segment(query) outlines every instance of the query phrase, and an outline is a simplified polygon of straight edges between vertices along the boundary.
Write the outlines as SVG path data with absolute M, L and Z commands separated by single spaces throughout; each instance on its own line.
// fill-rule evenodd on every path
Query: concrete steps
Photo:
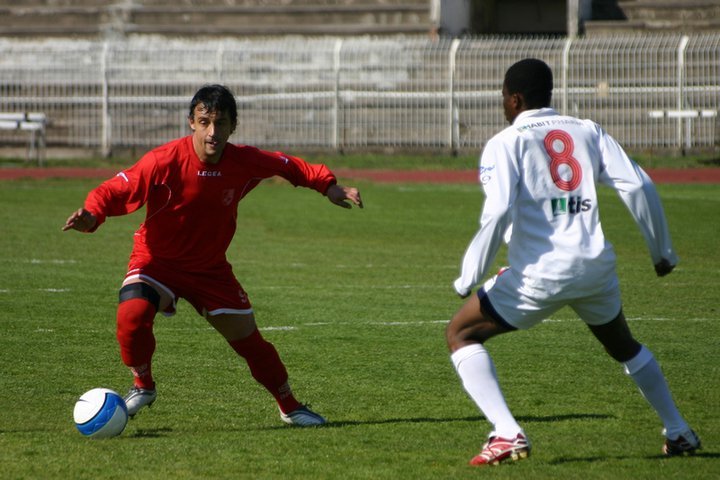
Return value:
M 693 32 L 717 32 L 720 28 L 720 0 L 686 0 L 681 2 L 677 0 L 628 0 L 618 2 L 618 6 L 622 11 L 626 19 L 622 20 L 599 20 L 585 22 L 585 32 L 588 36 L 678 32 L 682 33 Z
M 343 5 L 293 4 L 286 6 L 275 5 L 247 6 L 206 6 L 201 9 L 181 6 L 169 7 L 147 6 L 130 10 L 125 28 L 127 33 L 156 33 L 176 35 L 201 33 L 211 35 L 256 35 L 313 34 L 354 35 L 366 33 L 425 33 L 429 31 L 429 11 L 427 5 L 415 3 L 400 4 L 357 4 Z
M 393 34 L 427 34 L 430 29 L 429 0 L 209 0 L 201 2 L 190 0 L 136 0 L 132 2 L 114 2 L 95 0 L 0 0 L 0 36 L 23 37 L 54 36 L 85 37 L 97 37 L 105 35 L 154 34 L 181 36 L 202 34 L 208 36 L 284 35 L 288 34 L 333 35 Z

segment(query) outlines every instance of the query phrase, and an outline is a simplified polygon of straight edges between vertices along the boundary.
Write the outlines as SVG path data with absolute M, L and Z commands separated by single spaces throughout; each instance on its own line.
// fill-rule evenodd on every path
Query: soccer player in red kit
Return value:
M 355 188 L 338 185 L 334 175 L 323 165 L 310 164 L 297 157 L 227 143 L 237 124 L 237 108 L 233 94 L 223 85 L 207 85 L 198 90 L 190 104 L 188 119 L 192 134 L 170 142 L 147 153 L 134 165 L 101 184 L 87 195 L 84 207 L 71 214 L 62 230 L 93 232 L 110 216 L 129 214 L 146 205 L 146 219 L 135 234 L 127 272 L 120 291 L 117 313 L 117 335 L 123 363 L 129 367 L 134 377 L 133 385 L 125 398 L 130 416 L 156 401 L 157 394 L 150 363 L 156 346 L 152 323 L 157 312 L 173 315 L 178 297 L 185 299 L 221 334 L 235 351 L 246 360 L 253 377 L 273 395 L 278 404 L 282 420 L 291 425 L 307 426 L 324 424 L 327 420 L 296 400 L 289 385 L 287 371 L 274 346 L 263 338 L 256 325 L 252 307 L 247 295 L 233 273 L 225 254 L 237 227 L 237 206 L 240 200 L 265 178 L 281 176 L 294 185 L 314 189 L 340 207 L 363 206 L 359 191 Z

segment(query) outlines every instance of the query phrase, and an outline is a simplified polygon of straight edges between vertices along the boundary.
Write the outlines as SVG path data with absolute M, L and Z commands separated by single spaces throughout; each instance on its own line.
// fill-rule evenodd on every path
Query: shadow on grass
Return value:
M 130 438 L 159 438 L 167 436 L 167 434 L 174 430 L 170 428 L 164 427 L 165 428 L 143 429 L 139 429 L 126 437 Z
M 585 413 L 578 413 L 576 414 L 548 415 L 544 416 L 520 416 L 516 417 L 519 422 L 533 422 L 544 423 L 574 420 L 584 420 L 591 419 L 604 420 L 612 418 L 616 418 L 612 415 L 607 414 Z
M 313 428 L 341 428 L 350 426 L 373 425 L 399 424 L 408 423 L 440 423 L 463 422 L 473 422 L 486 421 L 484 417 L 480 416 L 468 416 L 470 417 L 448 418 L 416 417 L 404 418 L 395 418 L 379 420 L 337 421 L 330 421 L 328 424 Z M 559 415 L 537 416 L 520 416 L 516 419 L 521 422 L 558 422 L 572 420 L 594 419 L 603 420 L 614 417 L 606 414 L 594 414 L 573 414 Z M 269 427 L 269 429 L 283 429 L 288 428 L 286 425 Z
M 466 416 L 468 417 L 446 418 L 418 417 L 384 419 L 380 420 L 363 420 L 331 421 L 325 425 L 313 427 L 309 427 L 309 429 L 321 429 L 342 428 L 354 426 L 403 424 L 470 422 L 486 422 L 485 418 L 481 416 Z M 593 420 L 604 420 L 614 417 L 606 414 L 580 413 L 578 414 L 550 415 L 546 416 L 521 416 L 517 417 L 518 421 L 530 423 L 557 422 L 588 419 Z M 173 428 L 163 427 L 164 428 L 144 429 L 139 429 L 129 434 L 125 435 L 128 438 L 161 438 L 167 436 L 167 434 L 173 432 Z M 284 430 L 290 428 L 301 429 L 297 427 L 289 427 L 286 425 L 273 425 L 275 426 L 257 428 L 257 430 Z
M 636 459 L 636 456 L 593 456 L 591 457 L 562 457 L 551 460 L 548 463 L 552 465 L 559 465 L 577 463 L 583 463 L 606 462 L 609 460 L 623 460 Z M 683 461 L 680 459 L 694 458 L 715 459 L 720 458 L 720 453 L 714 452 L 698 452 L 693 455 L 687 456 L 667 457 L 661 454 L 644 456 L 644 458 L 649 460 Z

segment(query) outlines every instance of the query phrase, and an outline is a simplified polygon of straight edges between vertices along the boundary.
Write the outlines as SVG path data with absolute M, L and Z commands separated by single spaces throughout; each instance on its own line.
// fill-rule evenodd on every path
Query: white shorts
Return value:
M 537 296 L 530 293 L 534 290 L 527 288 L 523 276 L 511 269 L 506 269 L 487 281 L 477 293 L 481 300 L 484 295 L 501 320 L 518 329 L 528 329 L 544 320 L 563 307 L 570 306 L 587 325 L 603 325 L 617 317 L 621 310 L 621 299 L 618 280 L 615 274 L 608 276 L 592 291 L 585 294 L 569 295 L 565 291 L 551 296 L 543 295 L 539 291 Z

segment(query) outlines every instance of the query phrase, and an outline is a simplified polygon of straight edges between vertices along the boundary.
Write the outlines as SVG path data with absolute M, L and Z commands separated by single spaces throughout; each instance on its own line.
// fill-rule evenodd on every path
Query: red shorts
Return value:
M 163 311 L 164 315 L 173 315 L 175 311 L 175 305 L 178 298 L 182 298 L 189 302 L 201 316 L 223 314 L 249 314 L 253 311 L 247 294 L 235 277 L 229 264 L 214 269 L 201 272 L 187 272 L 162 265 L 156 262 L 140 263 L 136 259 L 132 260 L 124 281 L 137 278 L 147 280 L 155 284 L 173 298 L 172 304 Z

